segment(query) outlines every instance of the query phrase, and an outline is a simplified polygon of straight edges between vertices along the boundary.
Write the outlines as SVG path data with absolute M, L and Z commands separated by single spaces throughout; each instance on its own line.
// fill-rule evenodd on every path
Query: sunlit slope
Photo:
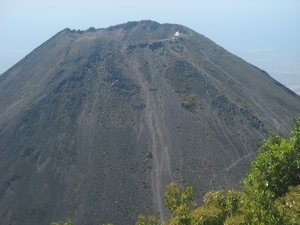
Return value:
M 210 190 L 218 188 L 239 188 L 239 181 L 248 170 L 248 166 L 258 147 L 271 131 L 287 136 L 292 122 L 292 117 L 300 115 L 300 98 L 258 68 L 233 55 L 203 36 L 183 26 L 170 24 L 161 24 L 151 21 L 127 23 L 104 29 L 89 29 L 85 31 L 63 30 L 29 54 L 0 77 L 0 206 L 1 224 L 45 224 L 70 217 L 77 224 L 100 224 L 110 222 L 117 224 L 133 224 L 138 213 L 165 215 L 163 194 L 165 185 L 173 181 L 194 186 L 199 197 Z

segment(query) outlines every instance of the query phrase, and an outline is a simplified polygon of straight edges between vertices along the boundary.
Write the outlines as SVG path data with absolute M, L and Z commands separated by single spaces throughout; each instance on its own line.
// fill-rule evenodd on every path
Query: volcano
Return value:
M 44 43 L 0 76 L 0 224 L 46 224 L 70 217 L 75 224 L 134 224 L 139 213 L 154 214 L 163 219 L 168 215 L 164 208 L 164 197 L 165 185 L 176 181 L 180 186 L 191 185 L 195 188 L 196 198 L 200 201 L 206 192 L 220 188 L 239 189 L 241 180 L 247 172 L 251 161 L 256 154 L 258 148 L 271 131 L 288 137 L 294 116 L 300 116 L 300 97 L 272 78 L 264 71 L 225 50 L 204 36 L 184 26 L 173 24 L 162 24 L 152 21 L 139 21 L 126 23 L 102 29 L 90 28 L 84 31 L 64 29 Z

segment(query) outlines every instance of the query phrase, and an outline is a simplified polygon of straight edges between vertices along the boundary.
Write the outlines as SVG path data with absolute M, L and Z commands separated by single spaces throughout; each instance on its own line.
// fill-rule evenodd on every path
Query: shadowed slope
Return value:
M 300 116 L 300 97 L 277 82 L 266 73 L 233 55 L 203 36 L 183 26 L 145 21 L 122 24 L 105 29 L 82 31 L 63 30 L 43 44 L 6 72 L 0 76 L 0 207 L 1 223 L 45 224 L 69 217 L 77 224 L 85 222 L 92 224 L 111 222 L 118 224 L 133 224 L 138 213 L 165 215 L 163 194 L 165 185 L 173 180 L 195 186 L 199 197 L 209 190 L 222 187 L 238 188 L 240 179 L 244 176 L 258 147 L 269 131 L 274 131 L 287 136 L 294 116 Z

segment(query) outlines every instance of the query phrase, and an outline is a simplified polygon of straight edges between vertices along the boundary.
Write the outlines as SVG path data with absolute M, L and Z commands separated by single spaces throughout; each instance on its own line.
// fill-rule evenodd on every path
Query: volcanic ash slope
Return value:
M 58 33 L 0 76 L 0 224 L 46 224 L 69 217 L 77 224 L 101 224 L 111 222 L 115 224 L 134 224 L 139 213 L 159 215 L 163 219 L 166 215 L 163 192 L 166 184 L 175 181 L 182 185 L 194 185 L 199 201 L 207 191 L 222 188 L 239 188 L 239 182 L 245 175 L 258 147 L 271 131 L 288 136 L 293 116 L 300 116 L 300 97 L 270 77 L 267 73 L 235 56 L 203 36 L 186 27 L 172 24 L 161 24 L 151 21 L 127 22 L 104 29 L 81 31 L 66 29 Z

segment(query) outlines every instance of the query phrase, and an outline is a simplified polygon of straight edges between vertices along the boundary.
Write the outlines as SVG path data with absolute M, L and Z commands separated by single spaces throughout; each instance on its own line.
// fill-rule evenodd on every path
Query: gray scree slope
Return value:
M 151 21 L 127 22 L 104 29 L 81 31 L 66 29 L 58 33 L 0 76 L 0 224 L 46 224 L 69 217 L 77 224 L 99 224 L 111 222 L 115 224 L 134 224 L 139 213 L 159 215 L 162 219 L 168 215 L 164 208 L 164 192 L 166 184 L 175 181 L 182 185 L 194 185 L 199 202 L 207 191 L 222 188 L 239 188 L 239 182 L 245 175 L 258 147 L 271 131 L 286 136 L 289 132 L 293 116 L 300 116 L 300 97 L 270 77 L 267 73 L 235 56 L 203 36 L 186 27 L 172 24 L 161 24 Z

